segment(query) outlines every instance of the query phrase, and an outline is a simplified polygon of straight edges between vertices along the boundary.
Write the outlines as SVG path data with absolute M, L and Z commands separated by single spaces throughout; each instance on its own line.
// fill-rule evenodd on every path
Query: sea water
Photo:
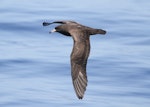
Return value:
M 0 3 L 0 107 L 150 107 L 150 33 L 150 0 L 94 0 L 93 1 L 87 0 L 1 0 Z M 96 28 L 106 29 L 107 33 L 105 36 L 99 35 L 91 36 L 91 50 L 87 66 L 88 82 L 87 90 L 86 90 L 84 98 L 80 101 L 76 96 L 72 84 L 70 68 L 70 54 L 72 50 L 73 42 L 72 37 L 67 37 L 57 33 L 49 34 L 48 32 L 58 25 L 52 25 L 48 27 L 43 27 L 41 22 L 46 21 L 50 22 L 58 20 L 73 20 L 84 25 Z

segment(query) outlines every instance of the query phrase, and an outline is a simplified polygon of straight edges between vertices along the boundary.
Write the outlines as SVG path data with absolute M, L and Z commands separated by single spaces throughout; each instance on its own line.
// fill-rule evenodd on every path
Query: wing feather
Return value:
M 74 40 L 74 44 L 73 49 L 71 55 L 71 71 L 73 84 L 76 94 L 79 99 L 82 99 L 84 95 L 85 89 L 86 91 L 87 81 L 88 83 L 86 72 L 86 67 L 88 56 L 89 56 L 90 48 L 89 36 L 87 35 L 86 39 L 85 36 L 85 35 L 81 33 L 82 34 L 78 35 L 75 33 L 72 34 Z M 75 36 L 77 37 L 74 37 Z

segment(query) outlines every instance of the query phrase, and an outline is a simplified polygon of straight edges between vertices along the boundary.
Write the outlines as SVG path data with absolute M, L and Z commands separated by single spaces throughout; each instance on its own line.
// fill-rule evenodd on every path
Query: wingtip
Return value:
M 83 98 L 83 96 L 78 96 L 79 100 L 82 100 Z
M 44 21 L 42 25 L 45 26 L 47 26 L 51 24 L 52 23 L 45 22 Z

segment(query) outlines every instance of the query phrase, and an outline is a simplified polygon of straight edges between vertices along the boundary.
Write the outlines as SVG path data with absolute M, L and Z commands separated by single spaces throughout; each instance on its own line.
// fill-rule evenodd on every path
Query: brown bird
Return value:
M 74 42 L 73 48 L 70 58 L 71 56 L 71 70 L 72 80 L 74 88 L 75 91 L 78 98 L 81 99 L 83 98 L 85 90 L 86 90 L 87 82 L 88 82 L 86 73 L 86 69 L 87 61 L 90 51 L 90 35 L 101 34 L 106 34 L 106 31 L 101 29 L 96 29 L 85 26 L 73 21 L 55 21 L 51 23 L 45 22 L 43 22 L 43 26 L 47 26 L 55 23 L 62 24 L 60 25 L 59 25 L 52 30 L 51 33 L 54 32 L 58 32 L 62 34 L 67 36 L 71 36 L 73 38 Z

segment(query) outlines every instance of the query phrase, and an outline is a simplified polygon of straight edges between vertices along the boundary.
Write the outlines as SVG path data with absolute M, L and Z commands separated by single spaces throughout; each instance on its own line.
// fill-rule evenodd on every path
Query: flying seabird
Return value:
M 62 34 L 66 36 L 71 36 L 73 38 L 74 42 L 74 43 L 71 55 L 70 57 L 71 61 L 71 70 L 72 80 L 74 88 L 75 91 L 78 98 L 81 99 L 83 98 L 85 90 L 86 90 L 87 82 L 88 82 L 86 73 L 86 69 L 87 61 L 90 51 L 90 35 L 101 34 L 106 34 L 106 31 L 101 29 L 96 29 L 82 25 L 76 22 L 72 21 L 55 21 L 51 23 L 45 22 L 43 22 L 43 26 L 47 26 L 56 23 L 61 25 L 56 26 L 50 33 L 55 32 L 61 33 Z

